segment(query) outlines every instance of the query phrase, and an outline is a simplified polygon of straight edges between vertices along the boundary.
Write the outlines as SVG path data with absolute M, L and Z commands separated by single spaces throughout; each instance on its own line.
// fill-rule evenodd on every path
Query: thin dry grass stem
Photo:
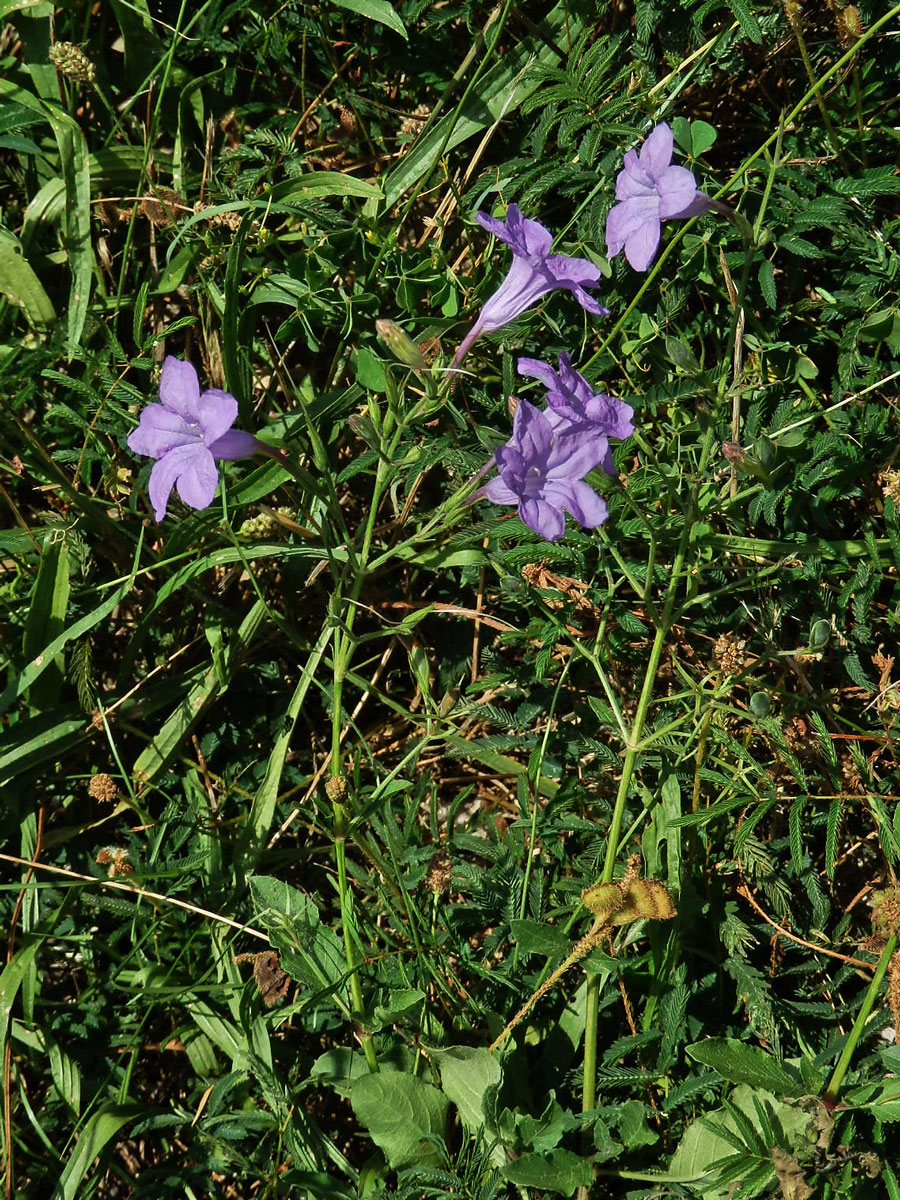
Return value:
M 197 905 L 142 888 L 135 884 L 87 875 L 67 869 L 3 853 L 0 853 L 0 861 L 7 862 L 15 865 L 38 869 L 76 882 L 87 883 L 128 893 L 136 897 L 176 907 L 225 925 L 269 944 L 269 938 L 267 934 L 253 927 Z
M 483 564 L 480 572 L 476 605 L 476 615 L 473 632 L 472 660 L 471 673 L 470 677 L 473 684 L 477 681 L 479 670 L 479 663 L 481 632 L 481 615 L 484 605 L 484 596 L 486 581 L 486 568 Z M 482 545 L 486 550 L 489 540 L 484 538 Z
M 777 931 L 777 933 L 792 942 L 814 952 L 837 960 L 845 964 L 850 965 L 872 972 L 874 971 L 874 964 L 830 950 L 800 938 L 786 929 L 766 913 L 753 896 L 747 883 L 743 882 L 738 886 L 737 891 L 751 906 L 764 921 Z

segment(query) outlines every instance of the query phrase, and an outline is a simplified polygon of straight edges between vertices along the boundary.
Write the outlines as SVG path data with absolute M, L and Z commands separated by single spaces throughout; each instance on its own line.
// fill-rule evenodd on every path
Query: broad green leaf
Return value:
M 37 578 L 31 597 L 24 639 L 24 652 L 27 658 L 39 660 L 47 654 L 47 649 L 58 637 L 64 625 L 70 590 L 69 556 L 65 538 L 52 529 L 45 539 Z M 39 711 L 53 708 L 58 700 L 63 677 L 63 657 L 58 652 L 47 664 L 40 683 L 33 684 L 29 692 L 29 703 Z
M 27 322 L 33 329 L 42 330 L 50 328 L 56 321 L 56 313 L 52 303 L 34 271 L 22 254 L 18 253 L 13 244 L 3 238 L 0 242 L 0 292 L 14 305 L 21 308 Z
M 51 17 L 53 12 L 53 5 L 45 0 L 0 0 L 0 20 L 6 21 L 12 13 L 20 11 L 28 11 L 30 16 L 39 17 Z
M 412 1165 L 436 1165 L 441 1161 L 437 1148 L 431 1141 L 422 1141 L 428 1135 L 447 1136 L 448 1099 L 433 1086 L 414 1076 L 391 1071 L 364 1076 L 353 1083 L 350 1090 L 350 1101 L 357 1119 L 369 1132 L 373 1140 L 383 1152 L 390 1166 L 396 1169 Z
M 590 1159 L 558 1147 L 543 1154 L 525 1154 L 506 1166 L 502 1171 L 504 1178 L 521 1188 L 531 1187 L 570 1196 L 580 1187 L 589 1188 L 593 1179 Z
M 124 1125 L 146 1113 L 146 1106 L 132 1103 L 125 1105 L 108 1105 L 93 1114 L 80 1133 L 61 1176 L 51 1196 L 51 1200 L 74 1200 L 86 1194 L 85 1182 L 92 1164 L 104 1148 Z
M 31 968 L 41 941 L 36 941 L 17 951 L 5 966 L 0 974 L 0 1044 L 5 1046 L 13 1002 L 27 973 Z
M 794 1097 L 802 1096 L 806 1090 L 799 1074 L 794 1068 L 780 1063 L 773 1057 L 757 1047 L 749 1046 L 733 1038 L 709 1038 L 686 1047 L 687 1053 L 695 1060 L 713 1068 L 726 1079 L 737 1084 L 744 1083 L 755 1088 L 765 1089 L 781 1096 Z
M 408 40 L 408 34 L 402 21 L 391 5 L 384 0 L 332 0 L 336 5 L 387 26 Z
M 87 723 L 84 713 L 78 710 L 74 716 L 70 715 L 75 710 L 75 706 L 66 706 L 62 709 L 48 712 L 21 721 L 0 732 L 0 783 L 5 783 L 30 771 L 33 767 L 45 765 L 49 761 L 56 761 L 86 735 Z
M 456 1046 L 445 1049 L 429 1051 L 440 1072 L 442 1090 L 456 1106 L 466 1129 L 474 1133 L 485 1125 L 486 1117 L 485 1102 L 491 1092 L 496 1093 L 502 1081 L 503 1072 L 498 1060 L 483 1047 Z
M 279 952 L 283 968 L 293 977 L 302 980 L 317 992 L 329 992 L 344 1013 L 348 1012 L 343 996 L 343 983 L 348 971 L 343 946 L 337 935 L 321 921 L 318 907 L 310 897 L 283 881 L 269 876 L 253 876 L 250 880 L 250 887 L 258 912 L 258 919 L 268 933 L 272 944 Z
M 509 924 L 512 935 L 520 949 L 525 952 L 544 955 L 550 958 L 561 958 L 568 954 L 572 948 L 572 942 L 558 927 L 534 920 L 527 919 L 512 919 Z
M 272 200 L 281 203 L 295 203 L 328 196 L 352 196 L 368 200 L 380 198 L 382 194 L 380 186 L 351 175 L 329 171 L 312 171 L 289 180 L 272 188 Z
M 356 374 L 357 380 L 360 385 L 368 390 L 383 394 L 386 390 L 385 368 L 381 360 L 366 347 L 361 347 L 357 353 Z
M 364 1055 L 347 1047 L 340 1047 L 327 1051 L 318 1057 L 310 1070 L 310 1079 L 318 1085 L 330 1087 L 342 1096 L 347 1097 L 355 1081 L 370 1074 Z
M 414 1009 L 420 1009 L 423 1002 L 426 998 L 425 993 L 417 988 L 400 988 L 391 992 L 387 1004 L 375 1006 L 374 1013 L 373 1032 L 376 1022 L 379 1028 L 393 1023 L 400 1017 Z
M 735 1155 L 735 1145 L 720 1129 L 733 1135 L 739 1132 L 734 1114 L 724 1109 L 713 1109 L 689 1124 L 673 1156 L 667 1174 L 641 1176 L 646 1179 L 658 1178 L 661 1183 L 694 1183 L 702 1186 L 702 1200 L 725 1200 L 734 1191 L 731 1185 L 716 1186 L 717 1173 L 709 1170 L 712 1164 Z M 755 1089 L 743 1084 L 735 1088 L 729 1097 L 731 1107 L 738 1110 L 761 1137 L 763 1133 L 757 1106 L 763 1106 L 763 1111 L 773 1115 L 785 1136 L 788 1151 L 795 1152 L 808 1145 L 806 1134 L 810 1119 L 808 1113 L 799 1107 L 778 1100 L 771 1092 Z
M 692 120 L 690 127 L 691 151 L 694 158 L 700 157 L 715 143 L 717 136 L 717 130 L 704 120 Z
M 855 1089 L 845 1095 L 845 1100 L 848 1105 L 868 1110 L 880 1122 L 889 1122 L 900 1121 L 900 1077 L 895 1076 L 875 1085 L 869 1084 Z

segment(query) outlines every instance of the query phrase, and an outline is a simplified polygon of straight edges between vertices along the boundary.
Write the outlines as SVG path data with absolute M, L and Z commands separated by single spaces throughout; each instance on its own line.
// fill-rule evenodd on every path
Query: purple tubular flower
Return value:
M 524 217 L 516 204 L 510 203 L 505 222 L 480 212 L 476 215 L 479 223 L 499 240 L 510 246 L 513 252 L 513 259 L 508 275 L 499 288 L 485 303 L 476 321 L 462 342 L 453 360 L 452 367 L 459 366 L 478 335 L 499 329 L 529 309 L 544 295 L 558 288 L 563 288 L 572 292 L 583 308 L 596 315 L 607 315 L 607 311 L 584 289 L 598 286 L 602 272 L 587 259 L 550 254 L 553 237 L 543 225 Z
M 253 435 L 230 428 L 237 416 L 238 406 L 234 397 L 219 389 L 210 389 L 201 395 L 196 371 L 191 364 L 168 356 L 164 361 L 160 382 L 160 404 L 149 404 L 142 412 L 138 426 L 126 440 L 131 451 L 156 459 L 151 471 L 148 489 L 156 520 L 162 522 L 173 485 L 182 500 L 193 509 L 204 509 L 212 503 L 219 480 L 215 460 L 249 457 L 263 447 Z
M 547 390 L 547 410 L 545 414 L 553 429 L 559 433 L 587 426 L 606 437 L 622 439 L 629 437 L 634 431 L 633 408 L 617 398 L 601 393 L 596 393 L 586 378 L 571 366 L 571 358 L 566 352 L 559 355 L 559 373 L 539 360 L 523 357 L 518 360 L 517 367 L 519 375 L 540 379 Z M 609 474 L 615 474 L 610 450 L 602 462 L 604 470 Z
M 674 143 L 673 133 L 667 123 L 660 123 L 648 136 L 639 153 L 629 149 L 624 158 L 624 167 L 616 180 L 616 204 L 609 213 L 605 230 L 609 257 L 615 256 L 624 248 L 626 260 L 637 271 L 647 270 L 658 248 L 662 221 L 697 216 L 713 207 L 713 202 L 702 192 L 698 190 L 692 173 L 687 168 L 670 165 Z
M 582 426 L 570 432 L 555 432 L 547 416 L 526 401 L 521 401 L 516 411 L 513 434 L 508 444 L 498 449 L 495 454 L 499 475 L 484 486 L 481 493 L 497 504 L 517 504 L 519 517 L 535 532 L 549 541 L 559 540 L 565 532 L 565 511 L 569 512 L 584 527 L 593 528 L 603 523 L 608 515 L 607 505 L 584 480 L 584 476 L 600 464 L 608 452 L 608 440 L 597 430 Z

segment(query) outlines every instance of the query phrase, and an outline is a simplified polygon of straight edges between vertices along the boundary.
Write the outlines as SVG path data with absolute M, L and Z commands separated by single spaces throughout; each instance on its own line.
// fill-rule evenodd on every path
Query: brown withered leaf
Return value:
M 777 1146 L 772 1148 L 772 1157 L 781 1192 L 785 1200 L 806 1200 L 813 1195 L 813 1189 L 806 1181 L 797 1158 L 793 1155 Z
M 265 1007 L 271 1007 L 287 994 L 292 980 L 281 966 L 277 952 L 272 949 L 252 954 L 241 954 L 234 957 L 237 964 L 248 961 L 253 962 L 253 974 Z

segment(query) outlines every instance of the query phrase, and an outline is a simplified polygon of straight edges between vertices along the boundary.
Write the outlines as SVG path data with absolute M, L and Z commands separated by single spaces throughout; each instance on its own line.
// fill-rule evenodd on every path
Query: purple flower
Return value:
M 584 476 L 602 462 L 608 451 L 608 440 L 596 430 L 583 427 L 571 432 L 555 432 L 547 416 L 526 401 L 521 401 L 515 413 L 513 436 L 507 445 L 494 452 L 499 475 L 484 486 L 481 493 L 497 504 L 517 504 L 519 517 L 534 531 L 549 541 L 559 540 L 565 532 L 565 511 L 569 512 L 584 527 L 593 528 L 603 523 L 608 515 L 607 505 L 584 480 Z
M 583 308 L 596 315 L 606 315 L 608 311 L 589 295 L 585 288 L 598 286 L 602 273 L 588 259 L 549 254 L 553 239 L 549 231 L 540 223 L 524 218 L 516 203 L 508 206 L 505 222 L 480 212 L 476 216 L 480 224 L 497 238 L 510 246 L 513 252 L 513 260 L 507 276 L 497 291 L 485 302 L 476 321 L 462 342 L 451 365 L 458 367 L 478 335 L 499 329 L 532 307 L 540 297 L 558 288 L 564 288 L 572 292 Z
M 239 412 L 237 402 L 233 396 L 219 389 L 210 389 L 201 395 L 196 371 L 191 364 L 168 356 L 163 364 L 160 382 L 160 404 L 149 404 L 142 412 L 138 426 L 126 440 L 131 451 L 156 459 L 149 478 L 149 494 L 157 522 L 164 518 L 171 489 L 175 486 L 181 499 L 191 508 L 204 509 L 212 503 L 219 480 L 215 459 L 236 459 L 251 456 L 263 446 L 251 434 L 230 429 Z
M 624 168 L 617 177 L 616 192 L 617 203 L 609 213 L 605 230 L 609 257 L 617 255 L 624 247 L 626 259 L 635 270 L 645 271 L 651 263 L 659 244 L 662 220 L 694 217 L 712 208 L 714 203 L 698 189 L 692 173 L 687 168 L 670 165 L 674 143 L 673 134 L 667 123 L 661 123 L 648 136 L 639 153 L 629 149 L 624 158 Z
M 547 389 L 547 408 L 545 415 L 556 434 L 588 427 L 607 438 L 613 437 L 623 439 L 631 435 L 634 429 L 632 407 L 617 398 L 601 393 L 596 393 L 585 377 L 572 367 L 569 354 L 561 353 L 559 357 L 559 372 L 554 371 L 550 366 L 536 359 L 520 358 L 517 364 L 518 374 L 539 379 Z M 611 450 L 609 446 L 601 465 L 608 474 L 615 474 Z

